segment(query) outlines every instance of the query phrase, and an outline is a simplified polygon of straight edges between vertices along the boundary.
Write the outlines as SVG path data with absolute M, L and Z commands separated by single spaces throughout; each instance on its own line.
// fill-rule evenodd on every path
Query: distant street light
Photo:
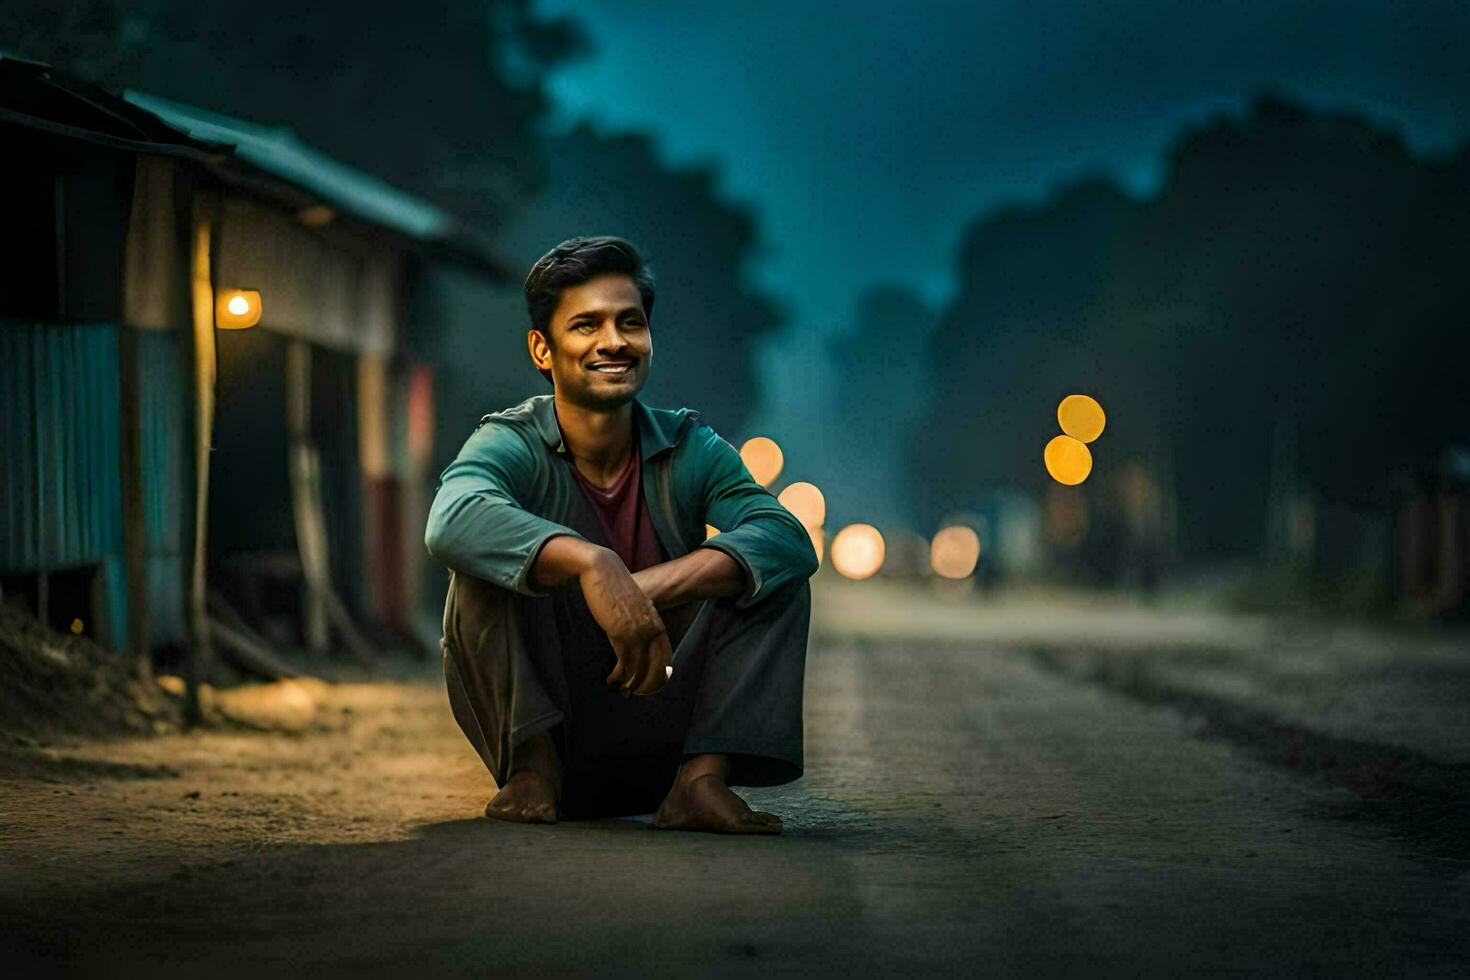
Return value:
M 787 487 L 778 495 L 778 501 L 799 520 L 806 529 L 819 528 L 825 519 L 825 499 L 819 488 L 808 482 L 796 482 Z
M 877 573 L 883 565 L 885 545 L 882 535 L 874 526 L 866 524 L 853 524 L 842 528 L 834 538 L 830 550 L 831 561 L 839 573 L 850 579 L 865 579 Z
M 1058 407 L 1057 414 L 1060 427 L 1065 434 L 1083 443 L 1091 443 L 1099 437 L 1106 425 L 1106 416 L 1100 404 L 1090 396 L 1079 394 L 1073 394 L 1064 398 Z
M 942 529 L 934 536 L 931 547 L 931 566 L 936 574 L 948 579 L 965 579 L 975 570 L 980 553 L 980 542 L 977 534 L 972 528 L 962 525 L 953 525 Z
M 740 455 L 752 478 L 762 486 L 769 486 L 779 475 L 784 464 L 784 456 L 776 442 L 768 437 L 759 436 L 747 440 L 740 449 Z
M 1080 441 L 1068 435 L 1058 435 L 1048 442 L 1044 451 L 1044 460 L 1047 471 L 1058 483 L 1071 486 L 1080 484 L 1086 480 L 1092 469 L 1092 456 L 1087 446 Z

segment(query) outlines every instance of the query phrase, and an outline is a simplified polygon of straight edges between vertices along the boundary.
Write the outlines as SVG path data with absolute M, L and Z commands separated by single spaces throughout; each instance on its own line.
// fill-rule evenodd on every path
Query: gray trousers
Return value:
M 442 645 L 447 686 L 454 717 L 500 786 L 510 775 L 516 746 L 541 731 L 550 731 L 563 765 L 562 813 L 569 818 L 652 813 L 666 794 L 685 756 L 721 752 L 731 756 L 730 785 L 776 785 L 799 779 L 803 768 L 803 683 L 810 614 L 810 586 L 805 580 L 790 584 L 745 609 L 736 609 L 731 599 L 707 600 L 660 611 L 674 648 L 672 679 L 656 695 L 624 697 L 607 689 L 603 681 L 617 663 L 609 639 L 591 615 L 575 579 L 542 597 L 524 596 L 465 575 L 454 574 L 447 594 Z

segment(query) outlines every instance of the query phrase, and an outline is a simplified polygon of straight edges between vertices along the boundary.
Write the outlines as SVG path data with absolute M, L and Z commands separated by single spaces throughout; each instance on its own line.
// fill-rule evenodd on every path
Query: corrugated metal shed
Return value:
M 2 496 L 4 538 L 0 542 L 0 571 L 11 572 L 61 568 L 98 563 L 121 550 L 119 467 L 119 394 L 117 364 L 117 327 L 109 325 L 5 324 L 0 329 L 0 388 L 10 396 L 0 400 L 0 445 L 6 448 Z
M 212 216 L 214 283 L 261 288 L 268 298 L 261 328 L 381 366 L 401 351 L 404 293 L 417 260 L 447 258 L 492 280 L 508 281 L 507 266 L 480 237 L 438 207 L 319 153 L 283 130 L 260 126 L 136 92 L 124 98 L 37 64 L 0 56 L 0 137 L 27 162 L 26 182 L 11 186 L 12 239 L 33 261 L 13 269 L 7 284 L 30 283 L 25 290 L 0 291 L 0 574 L 36 577 L 42 594 L 50 572 L 73 569 L 94 577 L 89 587 L 103 641 L 115 645 L 129 636 L 125 605 L 130 594 L 123 580 L 123 483 L 141 506 L 142 550 L 130 550 L 130 570 L 144 573 L 152 643 L 185 640 L 185 567 L 192 547 L 190 350 L 189 271 L 193 206 L 204 199 Z M 128 434 L 129 476 L 121 473 L 123 415 L 137 424 Z M 301 209 L 319 204 L 339 214 L 324 225 Z M 338 538 L 357 533 L 353 520 Z M 74 573 L 65 588 L 76 594 Z

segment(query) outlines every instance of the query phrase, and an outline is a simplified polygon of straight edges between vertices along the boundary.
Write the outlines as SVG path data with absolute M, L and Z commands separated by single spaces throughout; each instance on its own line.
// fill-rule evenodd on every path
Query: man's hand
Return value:
M 599 549 L 599 553 L 578 577 L 590 613 L 608 635 L 618 662 L 606 680 L 608 684 L 616 686 L 625 694 L 653 695 L 667 683 L 672 657 L 672 648 L 665 626 L 654 605 L 617 555 L 608 549 Z

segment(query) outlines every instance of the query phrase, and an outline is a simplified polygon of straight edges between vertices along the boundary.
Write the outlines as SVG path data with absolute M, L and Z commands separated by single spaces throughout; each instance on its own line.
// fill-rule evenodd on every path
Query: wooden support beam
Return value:
M 328 626 L 335 627 L 352 656 L 369 666 L 378 663 L 377 651 L 359 630 L 331 583 L 329 548 L 321 490 L 319 454 L 310 435 L 310 410 L 311 347 L 303 341 L 292 339 L 287 348 L 287 410 L 289 470 L 293 514 L 302 568 L 307 587 L 306 633 L 312 650 L 324 650 L 328 644 Z
M 199 688 L 206 678 L 212 658 L 211 636 L 206 609 L 206 574 L 210 460 L 213 430 L 217 360 L 214 314 L 214 289 L 211 270 L 211 240 L 214 209 L 212 199 L 201 192 L 194 199 L 191 274 L 192 319 L 196 406 L 195 431 L 195 500 L 194 545 L 189 591 L 190 651 L 185 670 L 186 691 L 185 720 L 193 725 L 202 720 L 203 714 L 199 699 Z
M 329 644 L 329 630 L 326 603 L 320 584 L 328 579 L 327 550 L 324 529 L 315 519 L 314 485 L 318 463 L 316 451 L 310 437 L 310 419 L 312 350 L 303 340 L 291 339 L 287 345 L 285 406 L 288 441 L 288 468 L 293 518 L 306 588 L 305 594 L 304 629 L 308 647 L 315 652 L 325 652 Z

